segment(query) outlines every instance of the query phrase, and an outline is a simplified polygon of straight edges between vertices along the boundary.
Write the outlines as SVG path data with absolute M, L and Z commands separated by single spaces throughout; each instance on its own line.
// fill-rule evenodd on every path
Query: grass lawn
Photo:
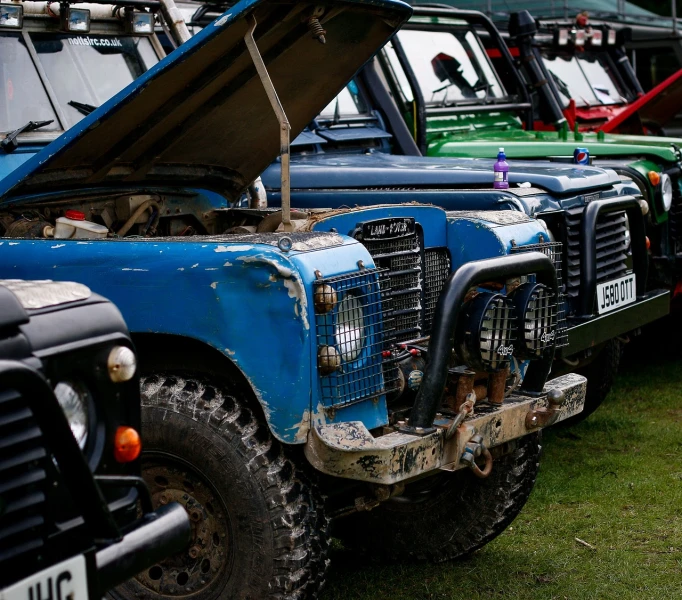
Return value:
M 550 429 L 544 434 L 541 472 L 528 504 L 506 532 L 469 558 L 451 563 L 383 566 L 370 565 L 341 548 L 333 552 L 330 579 L 322 600 L 376 599 L 486 599 L 491 598 L 550 599 L 667 599 L 682 598 L 682 348 L 682 318 L 657 327 L 628 345 L 620 379 L 603 406 L 590 419 L 571 429 Z M 580 544 L 575 538 L 586 541 L 594 550 Z

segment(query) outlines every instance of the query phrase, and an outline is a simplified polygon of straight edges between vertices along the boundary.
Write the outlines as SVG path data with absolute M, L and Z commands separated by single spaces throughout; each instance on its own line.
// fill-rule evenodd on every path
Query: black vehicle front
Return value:
M 49 598 L 56 600 L 94 598 L 186 544 L 190 532 L 187 511 L 178 504 L 169 504 L 154 512 L 148 490 L 140 477 L 140 400 L 135 354 L 123 319 L 116 307 L 81 284 L 66 282 L 0 280 L 0 596 L 4 600 Z

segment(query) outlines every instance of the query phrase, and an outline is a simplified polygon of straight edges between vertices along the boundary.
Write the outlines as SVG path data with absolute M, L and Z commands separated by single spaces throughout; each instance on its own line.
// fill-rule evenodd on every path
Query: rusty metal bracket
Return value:
M 526 417 L 526 427 L 529 429 L 543 428 L 552 424 L 557 420 L 561 408 L 565 401 L 565 395 L 563 391 L 559 389 L 552 389 L 547 394 L 547 398 L 548 406 L 540 408 L 535 408 L 529 411 Z
M 291 221 L 290 184 L 290 131 L 291 127 L 289 122 L 253 36 L 257 24 L 256 17 L 252 14 L 247 17 L 250 27 L 245 35 L 244 40 L 252 60 L 279 124 L 280 136 L 281 186 L 282 229 L 286 232 L 294 231 Z

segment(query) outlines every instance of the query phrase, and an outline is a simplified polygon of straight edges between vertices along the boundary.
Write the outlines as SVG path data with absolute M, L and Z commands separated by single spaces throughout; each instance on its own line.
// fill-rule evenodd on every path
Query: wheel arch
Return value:
M 243 371 L 227 356 L 212 346 L 200 340 L 176 334 L 146 333 L 130 333 L 138 355 L 141 373 L 148 373 L 161 370 L 191 373 L 231 381 L 242 394 L 241 398 L 260 420 L 272 430 L 267 415 L 255 389 Z

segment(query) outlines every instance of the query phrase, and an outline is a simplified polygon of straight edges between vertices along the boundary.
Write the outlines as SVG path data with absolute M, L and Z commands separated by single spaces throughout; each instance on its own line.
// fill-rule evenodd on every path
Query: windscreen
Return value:
M 24 125 L 30 121 L 39 121 L 54 120 L 53 123 L 42 128 L 43 131 L 58 130 L 60 126 L 45 89 L 36 70 L 24 41 L 19 33 L 0 33 L 0 132 L 6 133 L 14 130 Z
M 595 53 L 583 52 L 579 55 L 561 54 L 543 50 L 542 55 L 543 61 L 558 90 L 564 107 L 568 106 L 570 100 L 574 98 L 576 106 L 585 107 L 600 105 L 608 105 L 621 104 L 625 102 L 616 81 L 612 78 L 608 59 Z
M 340 92 L 338 96 L 321 111 L 320 116 L 326 118 L 341 118 L 344 116 L 357 116 L 369 113 L 368 109 L 362 97 L 359 92 L 358 86 L 355 80 L 351 80 L 347 86 Z
M 467 29 L 451 31 L 437 31 L 405 30 L 398 32 L 398 38 L 418 82 L 427 105 L 438 105 L 442 106 L 455 105 L 461 102 L 477 101 L 504 97 L 504 92 L 490 65 L 476 33 Z M 411 95 L 404 90 L 406 96 Z
M 35 47 L 38 59 L 66 117 L 65 129 L 70 127 L 132 82 L 159 61 L 148 37 L 135 37 L 92 35 L 77 36 L 66 34 L 44 33 L 31 33 L 31 39 Z

